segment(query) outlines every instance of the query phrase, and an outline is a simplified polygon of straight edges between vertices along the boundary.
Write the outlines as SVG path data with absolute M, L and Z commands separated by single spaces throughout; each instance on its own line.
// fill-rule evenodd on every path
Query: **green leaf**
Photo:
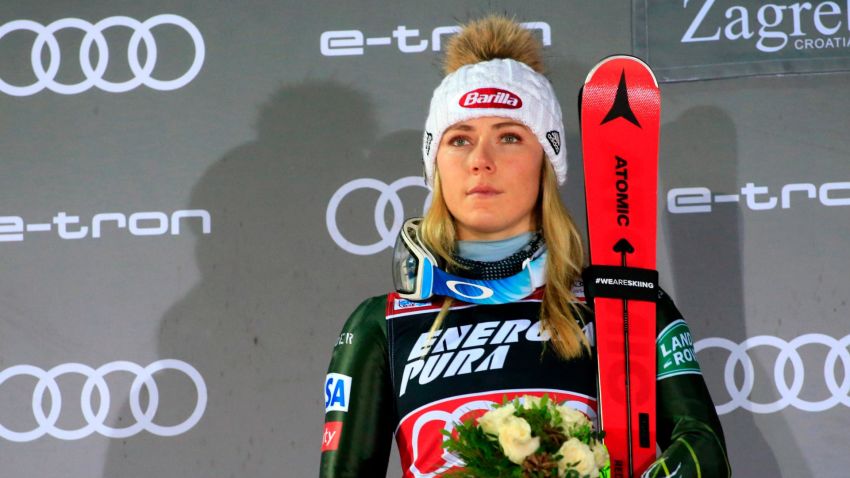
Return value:
M 455 425 L 455 435 L 442 429 L 441 433 L 447 438 L 443 442 L 442 447 L 465 462 L 464 468 L 451 470 L 442 476 L 454 478 L 551 478 L 557 476 L 557 467 L 550 470 L 536 470 L 526 469 L 511 462 L 503 453 L 496 436 L 484 432 L 478 425 L 477 420 L 471 419 Z M 494 410 L 512 403 L 515 409 L 514 415 L 528 421 L 533 436 L 540 437 L 541 445 L 535 454 L 546 453 L 557 460 L 562 457 L 557 453 L 564 441 L 572 436 L 591 446 L 603 437 L 605 433 L 594 431 L 590 425 L 573 426 L 568 432 L 566 437 L 561 431 L 562 418 L 555 407 L 557 405 L 545 394 L 536 404 L 520 404 L 519 399 L 507 400 L 507 396 L 503 396 L 502 405 L 494 405 Z M 584 478 L 575 469 L 568 466 L 566 478 Z

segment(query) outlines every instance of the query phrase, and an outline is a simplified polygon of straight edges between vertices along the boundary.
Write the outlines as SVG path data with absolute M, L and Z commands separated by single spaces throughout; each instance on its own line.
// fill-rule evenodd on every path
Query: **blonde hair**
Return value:
M 550 342 L 558 355 L 565 359 L 575 358 L 590 350 L 588 341 L 578 323 L 581 316 L 579 310 L 583 305 L 579 303 L 572 291 L 572 285 L 581 274 L 583 259 L 583 250 L 580 233 L 563 204 L 559 194 L 555 172 L 548 161 L 544 161 L 539 197 L 533 213 L 537 226 L 541 231 L 547 247 L 546 272 L 546 282 L 540 312 L 541 331 L 547 331 L 551 338 Z M 458 265 L 451 257 L 456 247 L 457 236 L 453 217 L 446 206 L 441 190 L 438 170 L 435 174 L 432 202 L 422 221 L 420 232 L 423 242 L 433 253 L 450 265 Z M 429 336 L 433 336 L 449 313 L 453 301 L 452 297 L 446 297 L 438 314 L 431 327 Z
M 564 206 L 559 195 L 557 177 L 550 161 L 546 160 L 541 172 L 538 200 L 532 212 L 537 229 L 541 231 L 547 246 L 546 273 L 546 284 L 540 311 L 541 330 L 549 333 L 552 345 L 558 355 L 565 359 L 577 357 L 590 350 L 588 341 L 578 323 L 581 317 L 579 310 L 582 306 L 572 292 L 572 285 L 580 275 L 584 258 L 580 234 Z M 469 22 L 448 42 L 444 62 L 444 72 L 448 74 L 463 66 L 499 58 L 509 58 L 525 63 L 539 73 L 543 73 L 542 46 L 533 35 L 514 20 L 501 15 L 491 15 Z M 428 248 L 451 268 L 460 266 L 452 257 L 456 247 L 457 235 L 454 219 L 443 199 L 439 174 L 434 172 L 432 203 L 421 224 L 421 237 Z M 453 299 L 447 296 L 430 330 L 431 337 L 439 329 L 450 310 Z

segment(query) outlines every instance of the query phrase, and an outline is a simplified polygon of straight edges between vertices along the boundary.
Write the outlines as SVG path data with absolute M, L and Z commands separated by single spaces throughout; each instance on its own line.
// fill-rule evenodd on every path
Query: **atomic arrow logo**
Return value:
M 621 238 L 613 247 L 614 252 L 620 253 L 624 258 L 628 254 L 634 253 L 635 249 L 626 238 Z
M 634 114 L 629 104 L 628 93 L 625 76 L 625 72 L 623 69 L 619 82 L 616 93 L 614 102 L 609 112 L 600 124 L 604 124 L 617 118 L 623 118 L 640 128 L 641 126 Z

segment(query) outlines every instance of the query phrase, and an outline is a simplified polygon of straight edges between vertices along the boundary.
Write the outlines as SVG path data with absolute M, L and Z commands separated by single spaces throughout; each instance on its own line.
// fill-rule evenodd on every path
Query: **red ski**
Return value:
M 584 84 L 580 105 L 590 259 L 591 264 L 585 277 L 585 287 L 594 304 L 599 383 L 600 425 L 606 434 L 605 442 L 611 456 L 611 477 L 638 477 L 656 458 L 655 410 L 656 360 L 655 302 L 657 294 L 656 249 L 658 147 L 660 114 L 660 94 L 656 79 L 645 62 L 630 56 L 613 56 L 603 60 L 591 70 Z

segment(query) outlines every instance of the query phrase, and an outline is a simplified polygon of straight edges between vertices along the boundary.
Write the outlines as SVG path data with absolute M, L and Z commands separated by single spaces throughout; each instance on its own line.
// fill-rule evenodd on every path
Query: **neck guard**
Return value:
M 534 257 L 538 250 L 545 246 L 541 233 L 534 233 L 531 237 L 530 241 L 523 246 L 513 254 L 505 258 L 494 261 L 481 261 L 469 259 L 456 254 L 452 256 L 454 261 L 461 266 L 459 269 L 453 271 L 467 278 L 488 280 L 505 278 L 521 272 L 527 259 Z
M 474 278 L 464 277 L 447 272 L 440 268 L 437 260 L 424 244 L 419 236 L 420 218 L 412 218 L 405 221 L 398 236 L 393 255 L 393 276 L 395 287 L 401 297 L 416 301 L 426 300 L 434 295 L 441 295 L 455 298 L 462 301 L 480 304 L 500 304 L 512 302 L 526 297 L 545 283 L 546 247 L 541 244 L 530 252 L 523 252 L 527 247 L 505 260 L 513 263 L 519 260 L 513 257 L 519 254 L 528 254 L 520 262 L 518 272 L 506 276 L 489 278 Z M 509 269 L 504 268 L 503 273 Z

